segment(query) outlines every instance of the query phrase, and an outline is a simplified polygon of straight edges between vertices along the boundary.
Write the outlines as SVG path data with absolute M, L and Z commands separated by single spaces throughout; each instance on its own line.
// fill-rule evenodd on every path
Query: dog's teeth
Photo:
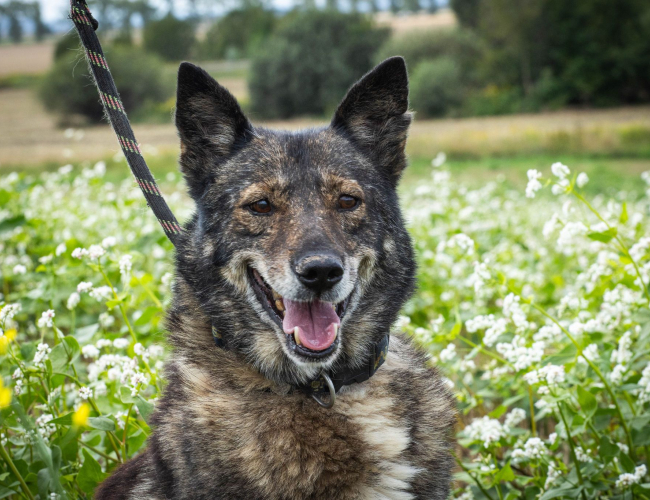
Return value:
M 294 329 L 294 339 L 297 345 L 301 345 L 299 333 L 300 329 L 297 325 Z
M 284 312 L 285 308 L 284 307 L 283 301 L 280 297 L 280 299 L 275 299 L 275 305 L 277 309 L 281 312 Z
M 282 296 L 279 294 L 274 290 L 272 290 L 272 295 L 274 300 L 282 299 Z
M 335 340 L 338 334 L 339 325 L 335 324 L 334 325 L 334 336 Z
M 336 304 L 332 303 L 331 304 L 332 308 L 336 311 Z

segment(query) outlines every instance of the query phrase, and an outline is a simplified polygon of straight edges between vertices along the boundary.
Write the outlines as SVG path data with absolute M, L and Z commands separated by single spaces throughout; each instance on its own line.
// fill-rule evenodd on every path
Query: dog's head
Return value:
M 391 58 L 379 65 L 350 89 L 327 128 L 290 133 L 252 127 L 233 96 L 200 68 L 184 62 L 179 69 L 176 120 L 181 140 L 180 165 L 197 209 L 177 253 L 179 278 L 191 289 L 223 338 L 227 348 L 240 352 L 269 379 L 301 384 L 315 377 L 322 368 L 355 367 L 366 363 L 371 346 L 384 336 L 413 287 L 414 266 L 411 245 L 399 211 L 396 187 L 406 163 L 404 148 L 411 117 L 408 111 L 408 80 L 403 58 Z

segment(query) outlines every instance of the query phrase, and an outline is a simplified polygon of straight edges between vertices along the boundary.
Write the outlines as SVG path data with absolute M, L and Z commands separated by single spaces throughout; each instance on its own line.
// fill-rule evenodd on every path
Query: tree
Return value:
M 188 57 L 192 48 L 195 43 L 194 26 L 191 21 L 179 20 L 170 13 L 160 20 L 151 22 L 144 28 L 143 37 L 143 44 L 145 49 L 157 55 L 166 60 L 173 61 L 179 61 Z

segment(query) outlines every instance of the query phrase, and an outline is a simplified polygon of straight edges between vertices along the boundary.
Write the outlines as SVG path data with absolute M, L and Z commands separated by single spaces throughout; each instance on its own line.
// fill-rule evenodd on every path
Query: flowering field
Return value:
M 650 211 L 649 174 L 638 180 L 639 191 L 586 198 L 582 191 L 589 179 L 557 163 L 543 172 L 529 171 L 526 192 L 514 191 L 496 180 L 476 189 L 455 183 L 440 154 L 432 168 L 432 177 L 408 192 L 405 207 L 420 260 L 419 291 L 407 306 L 398 324 L 426 348 L 456 390 L 461 414 L 458 431 L 456 498 L 516 499 L 589 498 L 650 498 L 650 482 L 646 466 L 650 451 L 650 320 L 648 284 L 650 277 Z M 107 182 L 102 162 L 88 168 L 66 166 L 53 173 L 0 176 L 0 375 L 0 498 L 89 498 L 96 484 L 115 466 L 138 452 L 150 431 L 147 421 L 164 384 L 160 376 L 166 349 L 160 323 L 170 293 L 172 249 L 131 180 Z M 162 186 L 175 213 L 182 219 L 189 208 L 174 174 Z

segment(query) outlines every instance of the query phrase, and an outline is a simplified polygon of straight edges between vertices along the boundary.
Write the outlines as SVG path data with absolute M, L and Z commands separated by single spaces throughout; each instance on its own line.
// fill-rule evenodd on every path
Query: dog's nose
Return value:
M 305 286 L 314 291 L 319 293 L 329 290 L 342 279 L 344 272 L 342 262 L 336 256 L 330 255 L 310 255 L 302 258 L 295 264 L 295 271 L 299 279 Z

